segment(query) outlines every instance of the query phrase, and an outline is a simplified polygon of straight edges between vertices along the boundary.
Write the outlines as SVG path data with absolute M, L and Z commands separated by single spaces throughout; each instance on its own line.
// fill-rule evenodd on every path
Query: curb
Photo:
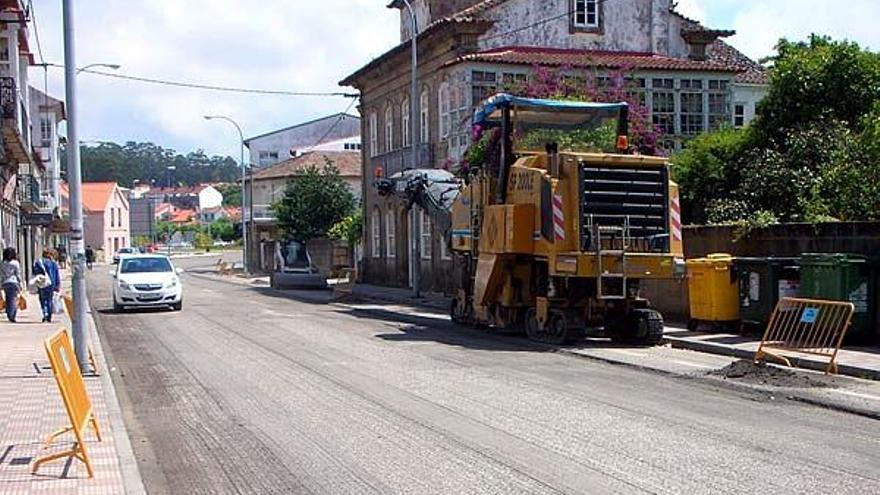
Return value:
M 125 493 L 131 495 L 145 495 L 146 491 L 138 467 L 137 460 L 134 454 L 127 432 L 122 412 L 113 382 L 101 339 L 94 319 L 90 301 L 89 300 L 86 321 L 89 331 L 89 338 L 102 372 L 98 375 L 104 392 L 109 420 L 112 426 L 111 430 L 117 452 Z
M 663 343 L 668 343 L 674 348 L 691 350 L 699 352 L 734 357 L 741 359 L 753 359 L 755 355 L 754 351 L 745 350 L 707 342 L 696 341 L 674 337 L 663 337 Z M 869 369 L 838 363 L 839 374 L 868 380 L 880 381 L 880 370 Z M 803 358 L 792 358 L 792 362 L 799 368 L 815 371 L 825 372 L 827 364 L 819 361 Z

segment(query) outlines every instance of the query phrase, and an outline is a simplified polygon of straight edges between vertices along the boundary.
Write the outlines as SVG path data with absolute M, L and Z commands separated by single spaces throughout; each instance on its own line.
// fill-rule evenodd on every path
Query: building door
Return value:
M 114 253 L 118 252 L 119 248 L 119 238 L 113 238 L 113 253 Z

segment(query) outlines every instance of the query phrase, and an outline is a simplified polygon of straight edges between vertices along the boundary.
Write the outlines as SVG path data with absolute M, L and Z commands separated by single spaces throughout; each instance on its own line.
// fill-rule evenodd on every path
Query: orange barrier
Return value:
M 846 333 L 850 326 L 855 308 L 852 303 L 794 298 L 783 298 L 778 303 L 771 318 L 761 343 L 755 355 L 755 362 L 765 360 L 768 356 L 774 358 L 788 366 L 792 366 L 791 359 L 771 351 L 788 351 L 830 358 L 825 374 L 837 373 L 836 358 Z
M 102 440 L 99 426 L 94 414 L 92 407 L 67 330 L 62 328 L 54 335 L 47 339 L 44 343 L 51 366 L 70 421 L 71 426 L 58 430 L 47 437 L 44 448 L 48 448 L 56 438 L 68 432 L 73 431 L 77 441 L 70 450 L 44 456 L 35 460 L 31 472 L 35 474 L 41 465 L 54 460 L 74 457 L 81 460 L 85 465 L 90 478 L 94 476 L 93 468 L 83 438 L 89 425 L 93 428 L 98 441 Z
M 72 297 L 66 296 L 62 297 L 68 317 L 72 320 L 75 311 Z M 99 369 L 91 344 L 88 347 L 88 353 L 89 363 L 91 366 L 94 374 L 99 374 Z

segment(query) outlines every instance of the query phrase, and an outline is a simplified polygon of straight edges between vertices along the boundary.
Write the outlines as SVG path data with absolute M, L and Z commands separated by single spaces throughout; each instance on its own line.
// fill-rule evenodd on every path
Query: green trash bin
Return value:
M 798 258 L 755 257 L 757 258 L 736 258 L 735 263 L 735 270 L 739 284 L 739 301 L 743 332 L 752 335 L 763 334 L 767 324 L 779 300 L 785 297 L 797 297 L 800 280 Z
M 853 302 L 855 309 L 852 325 L 847 333 L 845 341 L 851 344 L 861 344 L 872 343 L 877 340 L 877 296 L 876 267 L 866 256 L 846 254 L 803 254 L 800 260 L 801 273 L 800 296 L 807 298 Z

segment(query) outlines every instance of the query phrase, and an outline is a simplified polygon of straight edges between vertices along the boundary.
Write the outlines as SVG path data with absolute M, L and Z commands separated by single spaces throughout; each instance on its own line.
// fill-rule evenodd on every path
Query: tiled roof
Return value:
M 327 160 L 332 161 L 342 177 L 356 178 L 362 176 L 361 155 L 360 151 L 316 151 L 304 154 L 259 171 L 254 174 L 254 180 L 263 180 L 293 177 L 311 167 L 323 168 Z
M 168 188 L 157 188 L 149 190 L 145 195 L 150 196 L 162 196 L 166 195 L 179 196 L 188 196 L 197 195 L 211 185 L 206 184 L 202 184 L 195 186 L 178 187 Z
M 187 223 L 191 221 L 198 214 L 193 210 L 181 210 L 172 214 L 171 218 L 168 221 L 172 223 Z
M 539 47 L 512 46 L 498 48 L 462 56 L 448 65 L 468 61 L 521 65 L 565 66 L 579 68 L 588 67 L 654 70 L 687 71 L 737 72 L 739 68 L 717 61 L 700 61 L 668 57 L 649 53 L 562 49 Z
M 87 182 L 82 184 L 82 195 L 84 208 L 91 212 L 100 212 L 104 211 L 112 195 L 118 186 L 115 182 Z
M 769 83 L 769 72 L 765 67 L 751 59 L 730 45 L 720 40 L 718 40 L 711 45 L 708 57 L 710 61 L 736 68 L 738 73 L 735 79 L 736 83 L 746 84 L 765 85 Z

